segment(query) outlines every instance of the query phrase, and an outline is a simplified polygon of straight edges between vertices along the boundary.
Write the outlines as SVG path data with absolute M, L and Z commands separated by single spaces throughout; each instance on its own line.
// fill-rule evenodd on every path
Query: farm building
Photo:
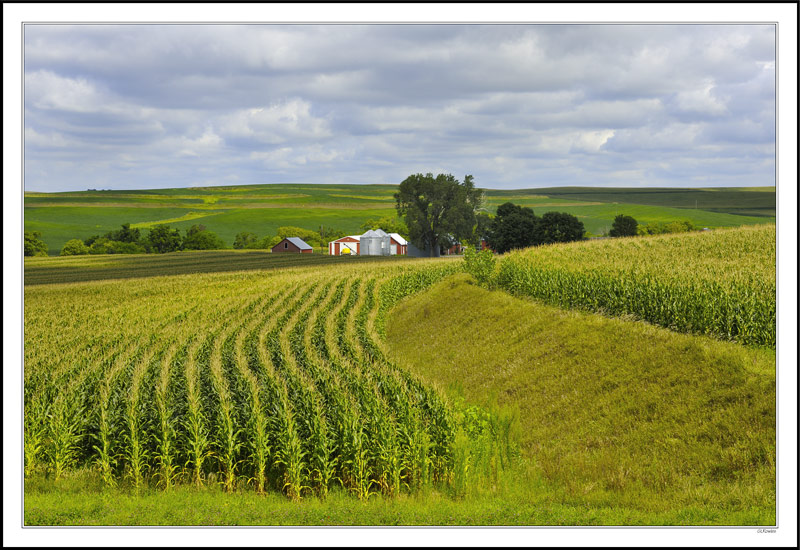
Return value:
M 329 255 L 358 255 L 359 251 L 359 247 L 360 235 L 355 235 L 351 236 L 347 236 L 328 243 L 328 251 Z
M 280 252 L 299 253 L 313 253 L 313 248 L 301 239 L 298 237 L 286 237 L 270 249 L 274 253 Z
M 408 250 L 408 243 L 402 236 L 397 233 L 386 233 L 379 229 L 377 230 L 371 230 L 362 235 L 354 235 L 343 237 L 329 243 L 329 248 L 328 253 L 331 255 L 406 255 Z
M 380 256 L 381 255 L 390 255 L 390 238 L 387 233 L 379 229 L 375 230 L 370 230 L 363 234 L 360 239 L 360 255 Z

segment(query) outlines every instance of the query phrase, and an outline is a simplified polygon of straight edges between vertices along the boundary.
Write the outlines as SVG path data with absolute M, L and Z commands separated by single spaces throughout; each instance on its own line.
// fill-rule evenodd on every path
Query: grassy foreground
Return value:
M 183 486 L 167 492 L 148 490 L 137 492 L 125 488 L 105 489 L 92 473 L 83 472 L 53 484 L 50 480 L 40 479 L 26 482 L 24 520 L 26 526 L 321 526 L 577 526 L 624 525 L 628 526 L 713 525 L 770 525 L 769 515 L 756 507 L 737 510 L 722 510 L 701 506 L 689 506 L 676 510 L 653 512 L 617 505 L 602 506 L 566 502 L 557 490 L 547 488 L 540 480 L 514 484 L 506 483 L 501 490 L 473 496 L 467 499 L 455 499 L 434 490 L 392 498 L 376 496 L 365 502 L 359 501 L 340 490 L 332 490 L 325 501 L 313 496 L 296 503 L 276 494 L 257 495 L 249 491 L 226 493 L 219 487 L 194 488 Z
M 735 524 L 746 516 L 749 523 L 767 525 L 775 523 L 775 353 L 697 336 L 681 335 L 648 324 L 553 308 L 477 287 L 467 275 L 459 275 L 399 304 L 386 328 L 393 359 L 424 379 L 480 405 L 516 411 L 523 455 L 553 492 L 554 500 L 577 508 L 635 510 L 646 517 L 645 523 L 658 523 L 665 514 L 676 518 L 693 509 L 679 524 L 703 523 L 712 514 L 711 524 Z

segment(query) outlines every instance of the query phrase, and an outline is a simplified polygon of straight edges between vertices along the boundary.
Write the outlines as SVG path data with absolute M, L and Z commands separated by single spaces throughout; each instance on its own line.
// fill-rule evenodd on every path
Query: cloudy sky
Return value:
M 147 188 L 290 182 L 329 183 L 397 183 L 418 172 L 473 174 L 477 185 L 493 189 L 575 185 L 704 187 L 775 185 L 775 30 L 773 25 L 172 25 L 31 25 L 24 26 L 24 174 L 26 191 Z

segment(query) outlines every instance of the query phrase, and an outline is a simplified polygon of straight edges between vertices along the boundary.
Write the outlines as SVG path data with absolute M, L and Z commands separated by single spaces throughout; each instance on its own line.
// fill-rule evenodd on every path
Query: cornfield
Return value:
M 538 247 L 509 253 L 503 256 L 486 279 L 488 286 L 504 289 L 515 295 L 530 297 L 558 307 L 584 309 L 614 316 L 628 315 L 681 332 L 707 335 L 744 344 L 775 348 L 776 342 L 776 230 L 774 224 L 689 234 L 626 238 Z
M 107 486 L 156 487 L 168 490 L 177 484 L 219 484 L 228 490 L 280 491 L 295 500 L 313 494 L 322 497 L 337 484 L 363 500 L 373 494 L 394 495 L 434 484 L 463 490 L 466 462 L 485 452 L 488 433 L 469 423 L 472 416 L 456 411 L 439 392 L 387 360 L 382 333 L 384 314 L 394 302 L 462 268 L 460 264 L 371 265 L 360 266 L 222 274 L 190 275 L 140 280 L 38 286 L 25 290 L 24 452 L 26 476 L 43 474 L 58 479 L 79 468 L 96 472 Z M 513 455 L 506 445 L 502 461 Z

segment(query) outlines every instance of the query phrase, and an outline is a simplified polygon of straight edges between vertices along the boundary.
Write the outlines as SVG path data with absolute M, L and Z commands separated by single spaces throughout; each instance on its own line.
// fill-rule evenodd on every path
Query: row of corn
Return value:
M 25 476 L 44 473 L 58 479 L 81 467 L 96 472 L 106 485 L 173 487 L 177 484 L 219 484 L 228 490 L 280 491 L 295 499 L 314 494 L 324 497 L 333 486 L 341 486 L 363 500 L 376 492 L 392 495 L 434 484 L 461 483 L 464 449 L 455 445 L 459 430 L 451 407 L 440 393 L 388 360 L 376 326 L 392 302 L 445 276 L 454 268 L 434 268 L 422 276 L 394 268 L 378 275 L 365 271 L 349 276 L 294 272 L 287 277 L 219 276 L 226 282 L 183 293 L 177 292 L 182 281 L 144 283 L 142 292 L 125 292 L 125 308 L 106 296 L 113 293 L 109 284 L 102 285 L 99 299 L 115 313 L 107 326 L 94 328 L 97 337 L 87 336 L 82 324 L 91 322 L 91 314 L 80 308 L 73 320 L 63 319 L 64 310 L 75 306 L 51 292 L 51 312 L 38 295 L 49 293 L 41 288 L 26 293 L 25 444 Z M 51 333 L 60 338 L 58 349 L 43 349 Z

